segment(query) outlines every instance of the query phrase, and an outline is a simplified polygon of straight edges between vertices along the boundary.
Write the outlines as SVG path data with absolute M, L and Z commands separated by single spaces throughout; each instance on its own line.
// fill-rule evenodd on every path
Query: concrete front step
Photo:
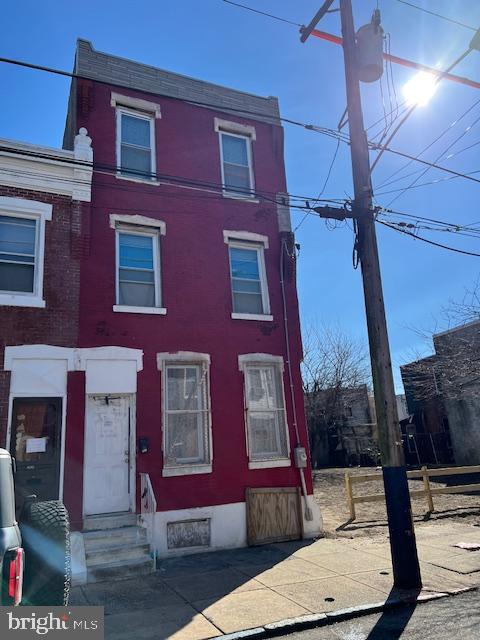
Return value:
M 86 561 L 87 567 L 105 563 L 113 563 L 132 560 L 139 560 L 141 559 L 150 560 L 150 548 L 148 543 L 143 544 L 129 545 L 124 545 L 116 547 L 102 547 L 94 549 L 86 550 Z
M 112 529 L 135 526 L 137 525 L 137 515 L 133 513 L 115 513 L 111 514 L 105 514 L 85 517 L 83 524 L 83 531 L 90 531 Z
M 146 559 L 137 559 L 118 562 L 102 563 L 95 565 L 87 566 L 87 582 L 100 582 L 105 581 L 126 579 L 136 577 L 140 575 L 147 575 L 151 573 L 153 569 L 152 558 Z
M 99 548 L 116 547 L 123 545 L 141 544 L 146 542 L 146 529 L 138 526 L 130 526 L 111 529 L 87 531 L 83 532 L 84 543 L 87 553 L 91 550 L 93 551 Z

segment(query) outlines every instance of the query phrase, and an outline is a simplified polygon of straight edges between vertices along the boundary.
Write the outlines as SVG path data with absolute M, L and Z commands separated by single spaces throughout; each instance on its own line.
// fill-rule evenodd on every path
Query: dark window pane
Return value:
M 134 175 L 142 176 L 142 174 L 151 174 L 151 155 L 150 151 L 122 145 L 121 150 L 121 165 L 122 173 L 130 173 Z
M 35 252 L 36 220 L 17 218 L 6 216 L 0 216 L 0 253 L 18 254 L 34 256 Z
M 119 282 L 126 282 L 143 283 L 154 284 L 154 272 L 152 271 L 122 269 L 119 270 Z
M 122 305 L 134 306 L 155 307 L 155 288 L 153 284 L 143 284 L 120 282 L 119 285 L 119 304 Z
M 0 262 L 0 290 L 14 292 L 23 292 L 34 293 L 34 266 L 30 265 L 12 264 Z
M 223 159 L 225 163 L 232 163 L 234 164 L 248 166 L 247 139 L 229 135 L 227 134 L 222 134 L 222 143 Z
M 263 314 L 263 304 L 261 295 L 257 294 L 235 293 L 233 295 L 233 311 L 236 313 L 242 313 Z
M 224 166 L 224 183 L 226 188 L 234 189 L 241 193 L 249 193 L 251 189 L 250 178 L 250 173 L 248 167 L 229 164 L 225 161 Z
M 260 281 L 254 280 L 246 280 L 232 279 L 232 289 L 234 293 L 261 293 L 261 288 Z
M 122 143 L 127 143 L 150 148 L 150 128 L 151 124 L 149 120 L 147 120 L 124 114 L 122 114 Z
M 232 247 L 230 249 L 231 272 L 233 278 L 249 279 L 254 280 L 259 280 L 258 254 L 256 250 L 243 249 Z
M 153 269 L 153 238 L 149 236 L 143 236 L 121 233 L 119 236 L 119 243 L 120 255 L 119 262 L 121 267 L 126 267 L 146 269 Z

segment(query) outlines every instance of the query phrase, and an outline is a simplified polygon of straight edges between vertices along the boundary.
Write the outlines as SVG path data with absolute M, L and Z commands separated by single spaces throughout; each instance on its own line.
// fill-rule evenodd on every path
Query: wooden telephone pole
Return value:
M 340 0 L 340 6 L 342 29 L 352 169 L 354 188 L 353 216 L 356 220 L 358 228 L 358 251 L 361 264 L 378 429 L 379 445 L 381 455 L 395 588 L 421 589 L 421 578 L 416 546 L 402 440 L 398 419 L 385 312 L 373 208 L 369 153 L 366 133 L 364 127 L 357 63 L 356 42 L 351 0 Z M 314 27 L 313 22 L 302 33 L 302 41 Z M 331 3 L 323 3 L 327 10 Z

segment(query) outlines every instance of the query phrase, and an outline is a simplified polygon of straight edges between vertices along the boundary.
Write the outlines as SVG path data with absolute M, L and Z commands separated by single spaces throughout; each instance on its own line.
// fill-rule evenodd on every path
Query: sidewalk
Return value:
M 301 617 L 328 613 L 348 608 L 412 598 L 412 593 L 392 593 L 392 575 L 389 545 L 364 539 L 324 538 L 314 542 L 304 541 L 282 543 L 259 547 L 193 555 L 160 561 L 157 574 L 117 582 L 92 584 L 73 589 L 71 605 L 105 605 L 106 637 L 118 640 L 136 639 L 203 640 Z M 436 594 L 454 594 L 466 588 L 480 585 L 480 551 L 468 551 L 452 546 L 460 542 L 480 542 L 480 528 L 466 525 L 436 523 L 418 527 L 416 532 L 424 587 L 418 599 L 428 599 Z

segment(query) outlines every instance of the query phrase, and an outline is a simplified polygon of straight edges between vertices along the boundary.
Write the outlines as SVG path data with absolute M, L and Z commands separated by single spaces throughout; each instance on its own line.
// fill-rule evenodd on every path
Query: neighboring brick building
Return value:
M 77 345 L 79 321 L 80 267 L 83 248 L 83 223 L 89 209 L 92 152 L 86 130 L 75 137 L 74 151 L 66 151 L 0 139 L 0 443 L 10 449 L 17 460 L 16 484 L 19 495 L 36 493 L 42 499 L 63 497 L 65 483 L 69 481 L 69 468 L 64 462 L 66 423 L 70 416 L 67 400 L 67 369 L 61 356 L 66 348 L 70 350 Z

